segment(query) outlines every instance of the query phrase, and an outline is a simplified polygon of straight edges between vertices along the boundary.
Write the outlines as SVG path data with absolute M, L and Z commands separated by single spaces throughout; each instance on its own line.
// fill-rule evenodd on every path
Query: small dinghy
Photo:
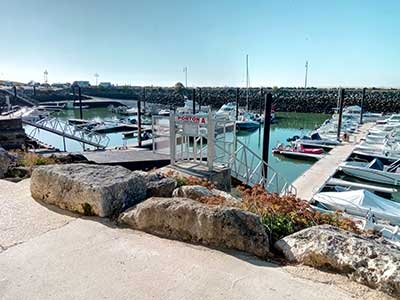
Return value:
M 364 189 L 359 189 L 361 190 L 337 192 L 325 192 L 317 193 L 313 198 L 314 204 L 318 206 L 321 204 L 325 208 L 332 211 L 339 210 L 355 216 L 365 217 L 368 213 L 372 213 L 376 218 L 387 221 L 394 225 L 400 224 L 400 203 L 388 200 Z
M 370 162 L 361 162 L 355 161 L 345 162 L 340 165 L 340 169 L 346 174 L 352 176 L 366 180 L 390 185 L 400 185 L 400 159 L 387 166 L 385 166 L 377 157 Z

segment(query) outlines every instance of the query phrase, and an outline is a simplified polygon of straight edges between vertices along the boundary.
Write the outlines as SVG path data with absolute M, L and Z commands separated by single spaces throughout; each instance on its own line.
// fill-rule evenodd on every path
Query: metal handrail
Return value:
M 271 185 L 276 184 L 274 191 L 283 194 L 292 194 L 296 195 L 297 191 L 295 187 L 289 183 L 289 181 L 281 175 L 265 161 L 255 152 L 238 139 L 236 142 L 238 146 L 235 151 L 229 153 L 222 147 L 216 143 L 215 146 L 225 154 L 228 154 L 229 158 L 226 162 L 231 169 L 233 176 L 240 177 L 238 179 L 249 185 L 260 184 L 264 186 L 266 190 L 270 190 Z M 269 173 L 273 175 L 269 178 L 265 178 L 264 171 L 264 166 L 268 167 Z M 258 180 L 254 178 L 256 174 L 261 178 Z M 281 189 L 279 185 L 281 181 L 283 185 Z M 254 166 L 255 160 L 260 161 Z M 242 169 L 246 174 L 240 174 Z M 223 143 L 227 143 L 224 140 Z M 250 154 L 253 157 L 249 157 Z

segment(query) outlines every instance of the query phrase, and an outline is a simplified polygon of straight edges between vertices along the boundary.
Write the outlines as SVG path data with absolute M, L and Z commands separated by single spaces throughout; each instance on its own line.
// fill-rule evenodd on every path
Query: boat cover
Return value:
M 390 221 L 393 224 L 400 224 L 400 203 L 389 200 L 376 195 L 375 194 L 364 189 L 359 189 L 361 190 L 338 192 L 322 192 L 315 195 L 313 199 L 327 206 L 332 209 L 333 208 L 345 211 L 351 214 L 355 214 L 364 217 L 369 210 L 378 218 Z

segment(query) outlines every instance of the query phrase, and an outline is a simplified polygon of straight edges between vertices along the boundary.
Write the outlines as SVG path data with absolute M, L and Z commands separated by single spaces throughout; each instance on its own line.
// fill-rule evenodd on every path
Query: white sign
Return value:
M 207 117 L 198 116 L 194 115 L 184 115 L 182 116 L 177 116 L 176 119 L 177 122 L 187 123 L 202 124 L 206 124 L 207 122 Z

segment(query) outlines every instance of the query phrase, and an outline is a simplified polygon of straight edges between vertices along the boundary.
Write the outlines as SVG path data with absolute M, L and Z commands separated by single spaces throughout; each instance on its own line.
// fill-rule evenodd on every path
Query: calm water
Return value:
M 305 134 L 322 124 L 329 116 L 322 114 L 298 113 L 277 113 L 278 123 L 271 125 L 271 136 L 269 154 L 269 161 L 270 165 L 291 182 L 293 181 L 313 164 L 313 161 L 305 161 L 285 158 L 280 156 L 273 156 L 270 151 L 279 143 L 286 143 L 286 139 L 295 135 Z M 256 152 L 261 155 L 262 147 L 262 128 L 252 132 L 238 132 L 238 137 L 248 145 Z M 103 120 L 116 120 L 120 119 L 116 115 L 111 113 L 105 108 L 98 108 L 94 109 L 87 109 L 83 111 L 83 119 L 100 121 Z M 61 137 L 41 130 L 36 136 L 38 139 L 62 150 L 63 148 L 63 142 Z M 110 139 L 109 147 L 113 146 L 132 145 L 136 145 L 136 139 L 124 139 L 122 133 L 107 134 Z M 79 118 L 79 109 L 73 110 L 66 110 L 57 114 L 59 118 L 65 120 L 73 118 Z M 77 142 L 66 140 L 67 151 L 82 151 L 82 146 Z M 26 130 L 28 134 L 33 129 L 27 126 Z

